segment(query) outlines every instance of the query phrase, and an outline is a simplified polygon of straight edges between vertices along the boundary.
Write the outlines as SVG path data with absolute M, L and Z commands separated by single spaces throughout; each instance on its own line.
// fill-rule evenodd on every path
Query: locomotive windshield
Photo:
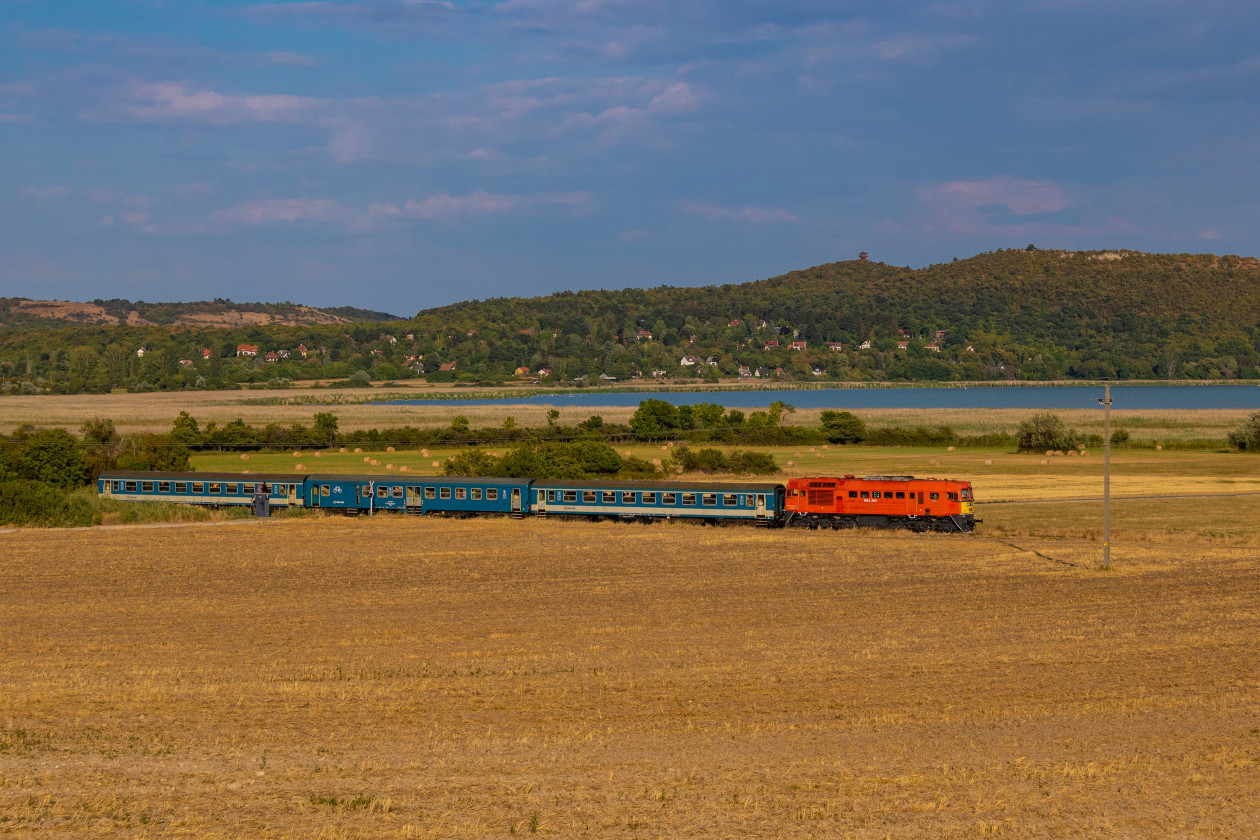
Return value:
M 969 487 L 963 487 L 960 492 L 961 499 L 965 501 L 971 499 L 971 491 Z

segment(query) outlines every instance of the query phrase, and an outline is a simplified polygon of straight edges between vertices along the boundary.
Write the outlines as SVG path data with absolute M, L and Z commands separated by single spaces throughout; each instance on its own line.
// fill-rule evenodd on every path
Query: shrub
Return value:
M 848 411 L 832 411 L 828 410 L 821 413 L 823 433 L 827 436 L 828 442 L 838 444 L 850 444 L 859 443 L 865 440 L 867 433 L 866 424 L 860 418 Z
M 1228 441 L 1231 446 L 1241 451 L 1260 452 L 1260 412 L 1256 412 L 1246 421 L 1228 435 Z
M 1020 423 L 1017 433 L 1017 446 L 1020 451 L 1064 450 L 1074 448 L 1080 439 L 1076 432 L 1068 428 L 1061 417 L 1051 412 L 1039 412 L 1029 419 Z
M 82 496 L 69 494 L 44 482 L 20 479 L 0 482 L 0 524 L 69 527 L 84 527 L 96 524 L 98 518 L 94 512 L 90 501 Z

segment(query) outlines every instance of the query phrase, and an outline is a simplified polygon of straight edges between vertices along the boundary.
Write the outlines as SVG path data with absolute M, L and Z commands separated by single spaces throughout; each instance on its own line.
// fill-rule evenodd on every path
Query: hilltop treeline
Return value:
M 538 298 L 498 298 L 422 311 L 409 321 L 287 327 L 84 326 L 0 329 L 0 392 L 25 393 L 287 386 L 309 379 L 337 380 L 348 386 L 418 377 L 435 381 L 499 383 L 519 377 L 572 386 L 655 376 L 695 380 L 745 376 L 762 381 L 914 381 L 1099 378 L 1228 380 L 1260 378 L 1260 262 L 1252 258 L 1024 249 L 995 252 L 915 270 L 860 259 L 829 264 L 757 282 L 708 287 L 569 292 Z

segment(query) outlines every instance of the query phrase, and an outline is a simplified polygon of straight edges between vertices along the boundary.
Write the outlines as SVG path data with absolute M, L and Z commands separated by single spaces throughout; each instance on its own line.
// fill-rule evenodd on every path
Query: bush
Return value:
M 1231 446 L 1241 451 L 1260 452 L 1260 412 L 1256 412 L 1246 421 L 1228 435 L 1228 441 Z
M 778 472 L 779 468 L 771 455 L 764 453 L 736 450 L 727 455 L 716 449 L 708 448 L 693 450 L 688 447 L 680 447 L 675 452 L 672 460 L 673 465 L 685 472 L 752 474 L 766 475 Z
M 91 502 L 81 495 L 71 495 L 44 482 L 22 479 L 0 482 L 0 525 L 30 525 L 56 527 L 85 527 L 98 523 L 99 518 L 93 510 Z
M 1051 412 L 1039 412 L 1031 418 L 1020 423 L 1017 433 L 1017 447 L 1021 451 L 1067 450 L 1075 447 L 1081 437 L 1073 430 L 1069 429 L 1061 417 Z
M 828 442 L 836 444 L 850 444 L 859 443 L 865 440 L 867 433 L 866 424 L 860 418 L 848 411 L 832 411 L 828 410 L 821 413 L 823 433 L 827 436 Z

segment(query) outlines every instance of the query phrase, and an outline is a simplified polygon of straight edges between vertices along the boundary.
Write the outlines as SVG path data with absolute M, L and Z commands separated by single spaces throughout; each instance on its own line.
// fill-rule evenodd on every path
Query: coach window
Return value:
M 186 493 L 188 490 L 188 486 L 187 482 L 176 482 L 175 487 L 175 493 Z
M 226 491 L 228 494 L 235 495 L 239 493 L 239 485 L 235 483 L 230 483 L 226 485 Z
M 445 499 L 451 499 L 451 487 L 441 487 L 440 490 L 440 498 Z
M 204 483 L 200 482 L 193 482 L 191 487 L 192 493 L 200 494 L 205 492 L 205 487 Z
M 495 488 L 488 488 L 486 491 L 486 500 L 497 500 L 498 496 L 498 490 Z
M 144 481 L 141 486 L 143 492 L 150 493 L 154 492 L 155 485 L 153 481 Z
M 646 492 L 642 494 L 641 499 L 642 504 L 649 505 L 653 505 L 657 504 L 657 493 L 653 492 Z
M 169 493 L 171 488 L 171 483 L 167 481 L 157 483 L 159 492 L 164 493 Z
M 478 501 L 482 499 L 482 488 L 472 488 L 470 498 L 475 501 Z
M 583 491 L 583 503 L 595 503 L 597 500 L 597 491 Z
M 713 493 L 706 493 L 702 495 L 702 504 L 706 506 L 713 506 L 717 504 L 717 494 Z
M 467 496 L 467 491 L 465 487 L 460 487 L 455 489 L 455 498 L 458 500 L 465 500 Z
M 621 495 L 621 500 L 622 504 L 635 504 L 635 493 L 632 491 L 623 491 Z
M 387 498 L 389 491 L 389 487 L 385 485 L 380 485 L 376 487 L 376 494 L 377 498 Z
M 930 500 L 935 501 L 939 499 L 939 493 L 935 492 L 929 494 Z
M 123 488 L 123 482 L 119 481 L 112 481 L 112 492 L 122 492 Z
M 568 503 L 577 501 L 577 491 L 573 490 L 564 490 L 562 497 L 564 502 Z
M 393 486 L 391 493 L 394 498 L 402 498 L 404 495 L 404 488 L 401 486 Z
M 255 491 L 255 485 L 251 483 L 246 483 L 242 485 L 242 490 L 243 494 L 249 495 L 253 495 Z
M 134 481 L 128 481 L 125 483 L 126 491 L 129 492 L 137 492 L 139 486 L 138 482 Z
M 663 504 L 668 505 L 677 505 L 677 493 L 663 493 Z
M 321 497 L 328 497 L 330 494 L 330 485 L 324 484 L 320 486 L 319 493 Z
M 220 494 L 222 491 L 222 484 L 217 482 L 209 484 L 209 492 L 212 494 Z
M 436 488 L 432 487 L 425 487 L 423 493 L 425 499 L 432 499 L 436 498 Z
M 617 500 L 617 495 L 615 491 L 604 491 L 602 494 L 602 503 L 607 504 L 615 504 Z
M 553 503 L 557 501 L 556 492 L 555 490 L 548 490 L 547 493 L 547 501 Z
M 736 494 L 724 494 L 723 496 L 722 505 L 727 507 L 736 506 Z

